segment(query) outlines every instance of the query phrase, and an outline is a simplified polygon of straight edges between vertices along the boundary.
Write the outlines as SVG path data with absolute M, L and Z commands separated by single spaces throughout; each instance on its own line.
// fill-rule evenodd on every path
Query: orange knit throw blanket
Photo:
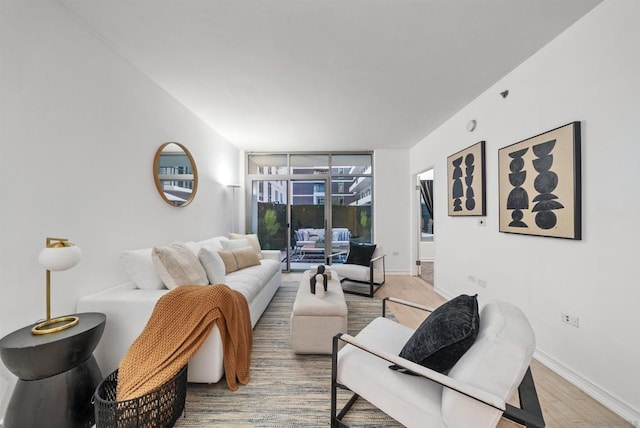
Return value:
M 144 330 L 131 346 L 119 366 L 117 390 L 117 400 L 122 401 L 142 396 L 172 379 L 190 359 L 204 342 L 213 327 L 214 323 L 218 326 L 222 339 L 225 374 L 228 387 L 232 390 L 238 389 L 238 383 L 247 384 L 249 380 L 250 356 L 252 345 L 252 326 L 247 302 L 243 295 L 225 285 L 211 286 L 186 285 L 175 288 L 159 299 Z

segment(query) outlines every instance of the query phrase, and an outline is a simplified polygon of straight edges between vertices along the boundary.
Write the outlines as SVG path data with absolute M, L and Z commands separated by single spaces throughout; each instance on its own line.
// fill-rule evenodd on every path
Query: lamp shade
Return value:
M 53 271 L 63 271 L 74 267 L 80 260 L 82 254 L 81 250 L 78 246 L 66 242 L 64 246 L 56 246 L 56 245 L 42 249 L 39 255 L 39 263 L 48 270 Z

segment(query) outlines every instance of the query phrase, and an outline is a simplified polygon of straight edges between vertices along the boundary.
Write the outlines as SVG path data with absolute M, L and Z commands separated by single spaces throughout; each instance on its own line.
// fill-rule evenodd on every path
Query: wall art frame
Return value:
M 485 141 L 481 141 L 475 144 L 447 157 L 447 183 L 448 195 L 447 200 L 449 216 L 486 216 L 486 173 L 485 150 Z
M 581 123 L 576 121 L 502 148 L 498 150 L 499 188 L 499 232 L 582 240 L 581 179 Z

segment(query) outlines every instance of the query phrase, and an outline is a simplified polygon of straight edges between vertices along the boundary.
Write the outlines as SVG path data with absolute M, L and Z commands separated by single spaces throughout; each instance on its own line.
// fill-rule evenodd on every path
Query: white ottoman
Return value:
M 320 298 L 310 292 L 309 271 L 305 271 L 302 277 L 293 307 L 290 322 L 290 332 L 292 347 L 296 354 L 332 354 L 332 337 L 339 332 L 347 333 L 348 311 L 341 285 L 337 273 L 332 271 L 332 279 L 328 281 L 328 287 L 324 297 Z

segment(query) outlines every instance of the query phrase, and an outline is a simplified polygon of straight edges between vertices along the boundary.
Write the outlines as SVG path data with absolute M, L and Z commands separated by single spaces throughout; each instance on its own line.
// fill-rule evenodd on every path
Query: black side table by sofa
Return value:
M 91 427 L 95 421 L 92 399 L 93 394 L 102 379 L 101 372 L 92 354 L 102 335 L 107 317 L 101 313 L 80 313 L 75 315 L 79 317 L 79 323 L 73 327 L 54 333 L 34 336 L 31 332 L 32 325 L 17 330 L 0 339 L 0 356 L 6 367 L 19 378 L 15 387 L 4 418 L 4 428 L 52 427 L 59 428 Z

